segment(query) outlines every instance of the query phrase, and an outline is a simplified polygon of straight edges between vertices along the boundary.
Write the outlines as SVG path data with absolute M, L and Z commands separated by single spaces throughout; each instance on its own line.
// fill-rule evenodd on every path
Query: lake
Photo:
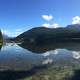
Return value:
M 64 43 L 66 44 L 60 43 L 60 44 L 58 43 L 46 46 L 38 46 L 40 47 L 36 46 L 36 47 L 32 45 L 28 46 L 26 45 L 27 48 L 26 48 L 23 46 L 12 43 L 6 43 L 5 45 L 1 46 L 0 55 L 0 80 L 5 80 L 3 79 L 10 80 L 53 80 L 54 77 L 55 79 L 56 80 L 73 80 L 73 77 L 75 77 L 75 75 L 80 68 L 80 43 Z M 78 80 L 77 78 L 76 80 Z

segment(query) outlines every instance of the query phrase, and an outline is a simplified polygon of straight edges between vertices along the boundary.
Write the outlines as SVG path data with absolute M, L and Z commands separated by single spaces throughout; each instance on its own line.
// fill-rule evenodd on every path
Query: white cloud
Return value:
M 73 58 L 77 59 L 80 59 L 80 52 L 74 51 L 72 52 Z
M 60 27 L 59 24 L 55 23 L 51 25 L 52 28 L 56 28 Z
M 55 49 L 57 50 L 48 51 L 43 54 L 41 54 L 45 57 L 49 56 L 53 54 L 53 55 L 57 55 L 59 53 L 59 49 Z
M 51 24 L 45 23 L 46 24 L 41 25 L 47 28 L 59 28 L 60 27 L 59 24 L 55 23 Z
M 53 61 L 53 59 L 48 58 L 41 63 L 43 64 L 51 64 Z
M 47 21 L 49 21 L 53 19 L 53 16 L 51 15 L 42 15 L 42 18 Z
M 46 23 L 42 24 L 42 26 L 47 27 L 47 28 L 51 26 L 49 25 L 51 24 Z
M 45 23 L 41 25 L 47 28 L 56 28 L 60 27 L 59 24 L 55 23 L 51 24 L 49 23 Z M 51 15 L 42 15 L 42 18 L 47 21 L 49 21 L 53 19 L 53 16 Z
M 80 24 L 80 16 L 76 16 L 72 18 L 72 24 Z
M 54 50 L 54 54 L 57 55 L 59 53 L 59 49 L 55 49 L 57 50 Z
M 43 54 L 41 54 L 45 57 L 50 55 L 51 53 L 48 51 Z

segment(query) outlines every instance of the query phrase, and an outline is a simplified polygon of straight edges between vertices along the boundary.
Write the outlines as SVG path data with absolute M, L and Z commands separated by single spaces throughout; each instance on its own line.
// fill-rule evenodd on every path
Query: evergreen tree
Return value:
M 4 43 L 3 42 L 3 38 L 1 30 L 0 31 L 0 44 Z

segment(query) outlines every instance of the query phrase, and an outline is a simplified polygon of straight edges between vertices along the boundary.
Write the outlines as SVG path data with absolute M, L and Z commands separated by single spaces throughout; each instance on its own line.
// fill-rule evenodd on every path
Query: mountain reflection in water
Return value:
M 55 43 L 51 43 L 39 46 L 40 45 L 36 45 L 22 44 L 18 45 L 21 46 L 21 47 L 33 52 L 34 53 L 43 53 L 51 50 L 60 49 L 66 49 L 72 51 L 80 51 L 80 43 L 78 42 L 59 42 Z
M 67 74 L 73 75 L 72 74 L 76 69 L 80 69 L 80 43 L 76 42 L 75 43 L 67 42 L 69 43 L 65 42 L 67 43 L 59 43 L 44 45 L 40 46 L 32 45 L 19 45 L 19 46 L 16 44 L 9 43 L 5 45 L 2 46 L 0 53 L 0 78 L 3 75 L 7 76 L 6 77 L 10 75 L 15 75 L 16 78 L 20 78 L 27 77 L 34 75 L 37 77 L 36 74 L 37 73 L 43 74 L 43 77 L 46 72 L 47 74 L 45 75 L 49 75 L 51 78 L 50 74 L 54 74 L 54 77 L 59 75 L 60 72 L 61 76 L 64 76 L 61 73 L 62 70 L 65 76 Z M 5 71 L 8 71 L 9 74 L 10 72 L 12 73 L 8 75 L 6 74 L 7 72 Z M 17 80 L 17 79 L 7 79 L 10 80 Z M 19 74 L 23 76 L 21 77 L 19 76 L 18 73 Z M 21 74 L 25 73 L 25 75 L 23 75 Z M 3 77 L 1 78 L 4 80 Z M 59 79 L 54 79 L 57 80 Z M 56 71 L 56 75 L 55 73 Z M 67 77 L 69 77 L 68 75 Z M 36 80 L 35 78 L 34 80 Z M 53 80 L 52 78 L 51 80 Z M 69 80 L 68 78 L 67 80 Z M 44 71 L 41 71 L 42 70 Z M 2 72 L 2 75 L 1 74 Z M 15 74 L 16 74 L 18 75 L 16 75 Z M 19 77 L 16 77 L 17 76 Z

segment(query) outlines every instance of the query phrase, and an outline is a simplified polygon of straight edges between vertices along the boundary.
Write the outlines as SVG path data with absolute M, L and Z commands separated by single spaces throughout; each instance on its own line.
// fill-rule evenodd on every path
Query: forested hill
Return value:
M 48 42 L 53 41 L 51 42 L 62 41 L 72 40 L 76 40 L 80 41 L 80 25 L 78 24 L 74 24 L 76 25 L 68 25 L 67 27 L 63 27 L 62 29 L 62 27 L 58 28 L 53 28 L 39 27 L 33 28 L 23 33 L 16 37 L 16 41 L 26 42 L 30 42 L 31 43 L 36 42 L 41 43 Z

